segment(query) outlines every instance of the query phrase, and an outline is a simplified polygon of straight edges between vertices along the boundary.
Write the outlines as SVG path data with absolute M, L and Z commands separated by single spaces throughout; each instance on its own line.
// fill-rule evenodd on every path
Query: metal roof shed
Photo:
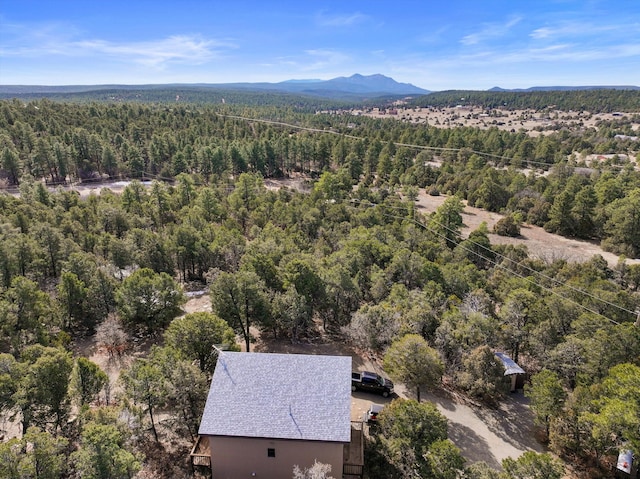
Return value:
M 494 353 L 501 361 L 505 369 L 504 376 L 511 376 L 511 392 L 516 392 L 516 380 L 518 374 L 526 374 L 526 372 L 513 360 L 506 354 L 501 352 L 496 352 Z

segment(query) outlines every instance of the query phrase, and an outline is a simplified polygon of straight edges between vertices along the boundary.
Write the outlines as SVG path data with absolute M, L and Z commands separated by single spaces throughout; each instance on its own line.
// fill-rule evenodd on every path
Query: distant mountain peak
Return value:
M 426 94 L 430 92 L 409 83 L 401 83 L 396 81 L 392 78 L 381 74 L 364 75 L 357 73 L 347 77 L 339 77 L 328 80 L 324 82 L 325 86 L 330 86 L 337 89 L 343 89 L 347 91 L 353 89 L 358 92 L 363 93 L 368 92 L 372 93 L 391 94 Z
M 355 100 L 357 101 L 379 97 L 419 95 L 424 95 L 431 92 L 407 83 L 400 83 L 391 78 L 381 74 L 364 75 L 357 73 L 347 77 L 339 77 L 328 80 L 306 79 L 293 79 L 276 83 L 263 83 L 184 84 L 163 85 L 176 87 L 219 88 L 236 90 L 273 91 L 327 98 Z M 58 87 L 16 86 L 0 86 L 0 94 L 27 94 L 32 92 L 45 93 L 64 92 L 68 93 L 84 91 L 111 89 L 131 89 L 138 90 L 146 87 L 138 85 L 62 86 Z M 147 85 L 146 88 L 159 89 L 162 85 Z

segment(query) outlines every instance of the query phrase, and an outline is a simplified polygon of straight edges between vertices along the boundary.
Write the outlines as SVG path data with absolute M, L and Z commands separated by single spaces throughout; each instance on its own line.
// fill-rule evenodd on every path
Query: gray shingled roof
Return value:
M 337 356 L 260 353 L 225 352 L 218 359 L 199 429 L 199 435 L 232 436 L 350 442 L 351 369 L 352 359 L 347 356 Z

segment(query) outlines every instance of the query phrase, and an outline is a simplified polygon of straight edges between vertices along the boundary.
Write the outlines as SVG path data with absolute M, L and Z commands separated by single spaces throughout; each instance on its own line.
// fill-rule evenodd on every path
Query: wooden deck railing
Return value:
M 343 478 L 349 478 L 356 477 L 363 478 L 364 456 L 364 423 L 361 421 L 351 421 L 351 440 L 349 444 L 345 444 L 344 449 Z
M 192 469 L 196 466 L 206 467 L 211 469 L 211 454 L 209 448 L 209 440 L 199 435 L 191 451 L 190 456 L 191 461 Z

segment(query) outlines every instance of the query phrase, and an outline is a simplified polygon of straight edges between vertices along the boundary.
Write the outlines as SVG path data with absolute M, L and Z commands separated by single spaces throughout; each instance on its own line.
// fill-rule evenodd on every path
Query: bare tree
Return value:
M 124 330 L 120 322 L 116 316 L 112 314 L 96 328 L 95 342 L 98 348 L 104 348 L 109 355 L 110 359 L 120 358 L 129 345 L 129 336 Z
M 343 330 L 357 346 L 374 351 L 381 351 L 390 345 L 400 330 L 401 325 L 400 320 L 400 312 L 383 305 L 365 305 L 353 314 L 350 324 L 344 327 Z
M 293 472 L 293 479 L 334 479 L 333 476 L 328 475 L 330 474 L 332 468 L 330 464 L 326 464 L 319 462 L 315 459 L 314 465 L 309 468 L 301 469 L 298 465 L 294 465 Z

